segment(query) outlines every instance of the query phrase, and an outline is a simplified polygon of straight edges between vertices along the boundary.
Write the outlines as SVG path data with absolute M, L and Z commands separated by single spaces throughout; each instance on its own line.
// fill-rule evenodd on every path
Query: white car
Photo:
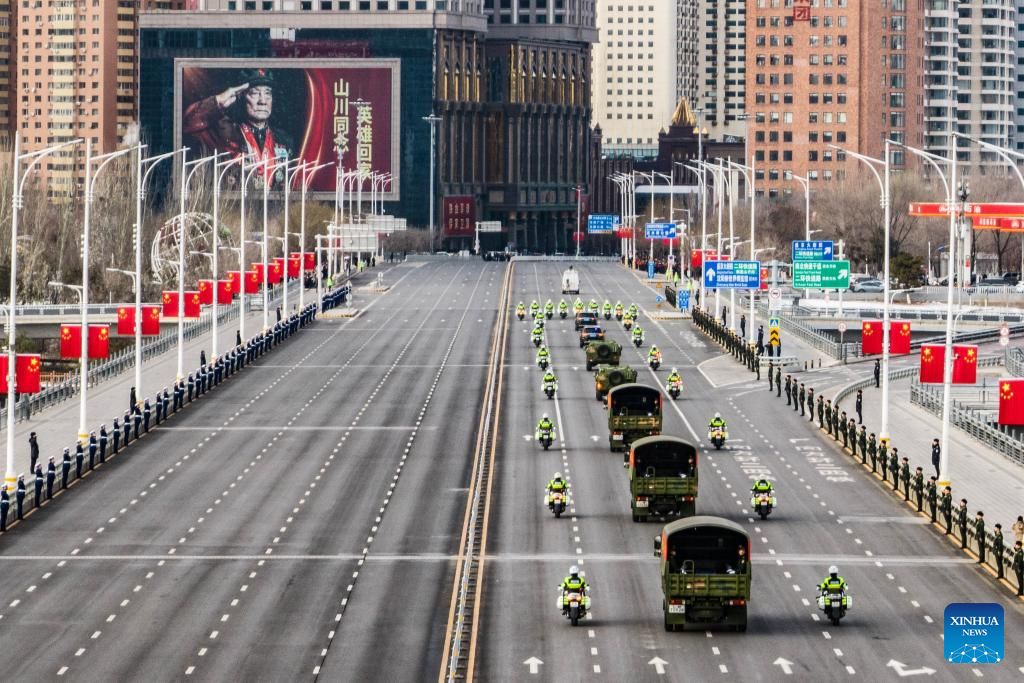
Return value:
M 1014 292 L 1020 294 L 1024 293 L 1024 281 L 1020 282 L 1018 282 L 1014 287 Z

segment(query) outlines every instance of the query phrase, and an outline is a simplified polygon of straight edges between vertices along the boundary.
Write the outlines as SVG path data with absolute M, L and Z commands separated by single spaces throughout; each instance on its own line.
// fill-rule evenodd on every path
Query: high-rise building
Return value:
M 603 131 L 602 150 L 609 153 L 624 153 L 640 156 L 656 155 L 659 132 L 668 125 L 680 96 L 692 101 L 696 94 L 696 0 L 599 0 L 598 11 L 599 39 L 594 49 L 594 80 L 593 97 L 594 119 Z
M 746 29 L 747 0 L 699 0 L 699 68 L 698 97 L 694 108 L 698 113 L 698 120 L 707 131 L 709 139 L 720 140 L 742 138 L 747 134 L 744 122 L 747 60 Z M 772 0 L 776 14 L 785 12 L 778 0 Z M 757 0 L 759 6 L 765 0 Z
M 97 154 L 114 150 L 131 131 L 136 120 L 136 65 L 137 1 L 125 0 L 83 3 L 76 0 L 52 0 L 48 2 L 23 3 L 14 7 L 16 33 L 12 39 L 12 80 L 16 85 L 11 94 L 13 129 L 19 132 L 25 151 L 46 147 L 76 138 L 88 140 Z M 50 180 L 50 190 L 57 194 L 69 192 L 84 175 L 84 144 L 60 153 L 41 163 L 40 174 Z M 181 5 L 180 0 L 146 0 L 144 6 L 173 8 Z
M 834 145 L 877 158 L 882 157 L 886 138 L 917 146 L 924 141 L 921 125 L 922 37 L 920 28 L 921 0 L 889 0 L 884 6 L 840 0 L 801 7 L 810 13 L 762 0 L 754 0 L 748 9 L 746 110 L 751 114 L 751 142 L 758 168 L 758 189 L 772 196 L 789 192 L 800 186 L 787 176 L 792 173 L 814 182 L 827 182 L 843 177 L 851 166 L 844 153 L 829 146 Z M 908 161 L 899 149 L 891 157 L 897 169 Z
M 12 104 L 11 98 L 13 85 L 12 62 L 13 35 L 14 31 L 12 11 L 9 2 L 4 2 L 0 7 L 0 145 L 8 146 L 11 137 L 10 133 L 12 118 L 11 110 Z
M 519 248 L 566 249 L 576 223 L 576 188 L 589 183 L 590 43 L 596 39 L 593 0 L 533 2 L 506 0 L 205 0 L 184 11 L 146 11 L 140 16 L 140 121 L 154 152 L 172 150 L 188 136 L 219 139 L 221 125 L 230 129 L 220 148 L 251 149 L 242 113 L 230 93 L 217 102 L 216 96 L 253 78 L 272 88 L 271 132 L 277 125 L 276 144 L 287 156 L 337 161 L 353 169 L 352 145 L 363 143 L 366 157 L 358 156 L 358 166 L 391 173 L 386 209 L 420 227 L 428 224 L 431 159 L 436 158 L 435 223 L 452 244 L 471 247 L 475 220 L 501 221 L 506 233 L 480 236 L 485 250 L 513 243 Z M 390 82 L 368 82 L 359 74 L 372 67 L 390 69 Z M 358 112 L 368 112 L 362 97 L 387 105 L 366 116 L 367 129 L 358 131 Z M 371 146 L 392 150 L 384 165 L 373 167 Z M 431 125 L 436 130 L 436 155 L 431 154 Z M 332 191 L 329 179 L 317 198 Z M 309 152 L 310 139 L 316 139 L 316 152 Z M 187 100 L 186 88 L 199 99 Z
M 1016 66 L 1015 89 L 1015 135 L 1014 146 L 1017 151 L 1024 151 L 1024 32 L 1018 24 L 1016 47 Z M 1018 0 L 1017 5 L 1017 12 L 1018 22 L 1024 18 L 1024 1 Z

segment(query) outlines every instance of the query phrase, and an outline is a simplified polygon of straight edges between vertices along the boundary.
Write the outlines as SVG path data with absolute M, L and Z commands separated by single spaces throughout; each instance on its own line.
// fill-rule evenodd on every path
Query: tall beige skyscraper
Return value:
M 742 115 L 745 111 L 746 59 L 745 33 L 747 0 L 698 0 L 699 80 L 697 101 L 693 109 L 704 110 L 697 115 L 711 140 L 722 140 L 729 137 L 742 138 L 747 134 Z M 771 0 L 765 4 L 783 5 L 779 0 Z M 753 6 L 760 0 L 749 0 Z

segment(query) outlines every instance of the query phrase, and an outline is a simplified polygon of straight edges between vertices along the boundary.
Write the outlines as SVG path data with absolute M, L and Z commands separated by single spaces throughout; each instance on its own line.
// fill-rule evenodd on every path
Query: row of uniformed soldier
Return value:
M 114 417 L 110 432 L 105 423 L 100 425 L 99 433 L 91 432 L 85 445 L 80 442 L 76 444 L 74 458 L 75 478 L 81 478 L 86 470 L 92 470 L 99 464 L 105 463 L 109 447 L 111 454 L 116 454 L 134 438 L 138 438 L 192 401 L 216 386 L 250 362 L 316 319 L 317 304 L 311 304 L 286 319 L 277 322 L 273 327 L 207 363 L 203 363 L 196 371 L 173 385 L 173 393 L 166 387 L 156 393 L 152 399 L 133 401 L 120 420 Z M 34 450 L 33 466 L 34 502 L 35 508 L 41 506 L 44 499 L 48 501 L 52 499 L 57 477 L 57 462 L 50 456 L 45 473 L 42 464 L 37 462 L 38 452 Z M 0 532 L 6 532 L 11 502 L 7 484 L 0 485 Z M 19 475 L 15 491 L 15 513 L 18 520 L 24 519 L 24 500 L 28 493 L 24 475 Z M 70 484 L 72 457 L 70 448 L 64 448 L 60 464 L 61 476 L 60 487 L 65 490 Z M 344 301 L 346 292 L 338 290 L 324 297 L 324 309 L 333 308 Z M 131 387 L 131 398 L 135 399 L 135 388 Z

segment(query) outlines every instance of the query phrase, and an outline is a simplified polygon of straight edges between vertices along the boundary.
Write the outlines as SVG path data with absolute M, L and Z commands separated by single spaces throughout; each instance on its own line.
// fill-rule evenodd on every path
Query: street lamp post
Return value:
M 178 262 L 178 317 L 177 324 L 178 328 L 177 359 L 177 380 L 181 380 L 184 374 L 184 273 L 186 265 L 186 252 L 185 245 L 187 237 L 185 225 L 186 205 L 188 194 L 188 188 L 193 174 L 208 161 L 216 161 L 218 153 L 191 161 L 185 161 L 185 150 L 182 149 L 182 164 L 180 176 L 179 209 Z
M 92 208 L 96 181 L 105 167 L 116 159 L 129 153 L 141 149 L 140 145 L 93 156 L 91 140 L 87 139 L 85 164 L 82 253 L 82 282 L 80 295 L 81 315 L 80 400 L 78 440 L 84 444 L 88 441 L 89 434 L 87 430 L 88 357 L 88 321 L 90 241 Z M 94 172 L 92 164 L 98 164 Z
M 577 261 L 580 257 L 581 229 L 581 204 L 582 186 L 578 185 L 576 187 L 577 200 L 576 225 L 576 253 L 575 255 Z
M 883 319 L 882 360 L 880 369 L 882 397 L 882 417 L 879 438 L 882 443 L 889 443 L 889 405 L 890 323 L 891 319 L 890 268 L 891 191 L 890 184 L 890 141 L 886 140 L 884 147 L 884 159 L 879 159 L 861 154 L 833 145 L 829 146 L 864 163 L 874 176 L 879 185 L 880 193 L 880 202 L 884 211 L 883 224 L 884 233 L 883 272 Z M 806 237 L 810 238 L 809 228 Z M 881 175 L 878 168 L 882 169 Z
M 81 143 L 82 139 L 76 139 L 40 150 L 22 154 L 21 149 L 20 133 L 14 132 L 14 149 L 12 157 L 12 167 L 11 259 L 8 327 L 7 408 L 6 465 L 5 484 L 9 490 L 14 490 L 17 480 L 14 470 L 14 447 L 16 384 L 16 314 L 17 292 L 17 247 L 19 220 L 19 214 L 23 204 L 24 185 L 34 168 L 46 157 L 62 149 Z M 23 171 L 20 167 L 23 161 L 28 162 Z
M 244 164 L 245 156 L 238 156 L 223 162 L 214 161 L 214 167 L 213 180 L 214 184 L 213 207 L 213 232 L 211 249 L 212 255 L 211 263 L 213 283 L 213 288 L 211 348 L 211 362 L 216 358 L 218 351 L 218 333 L 219 325 L 218 317 L 219 259 L 219 220 L 220 190 L 222 181 L 231 167 L 237 164 Z M 240 283 L 244 291 L 243 275 L 240 271 L 239 278 Z
M 801 176 L 789 172 L 789 178 L 796 180 L 800 183 L 804 191 L 805 207 L 805 240 L 810 240 L 811 231 L 810 228 L 810 200 L 809 178 Z
M 429 227 L 430 252 L 433 253 L 434 249 L 435 202 L 435 177 L 436 155 L 436 125 L 444 119 L 432 113 L 422 119 L 429 123 L 431 131 L 430 144 L 430 166 Z
M 142 315 L 142 250 L 144 203 L 146 196 L 146 185 L 149 175 L 160 161 L 170 158 L 180 153 L 184 155 L 188 148 L 157 155 L 147 158 L 142 158 L 146 145 L 138 145 L 136 165 L 136 215 L 134 235 L 135 271 L 118 271 L 132 275 L 135 298 L 134 317 L 135 366 L 134 371 L 137 396 L 143 396 L 142 381 L 142 335 L 141 331 Z
M 300 311 L 304 309 L 305 248 L 306 208 L 306 201 L 308 186 L 317 171 L 330 166 L 335 162 L 328 162 L 317 164 L 310 162 L 305 162 L 300 167 L 302 171 L 301 182 L 300 221 L 300 251 L 301 257 L 299 291 L 299 307 Z
M 944 486 L 949 485 L 949 441 L 952 364 L 953 360 L 952 355 L 954 276 L 957 205 L 957 162 L 955 145 L 951 145 L 952 149 L 950 159 L 899 142 L 887 140 L 886 158 L 888 162 L 888 145 L 895 145 L 912 153 L 925 161 L 935 169 L 946 190 L 946 200 L 949 216 L 949 255 L 950 271 L 947 287 L 947 306 L 944 354 L 942 422 L 939 474 L 939 485 Z M 938 163 L 948 164 L 949 170 L 948 179 Z
M 262 167 L 269 167 L 269 157 L 247 166 L 244 159 L 241 163 L 240 172 L 240 222 L 239 253 L 239 277 L 241 288 L 239 299 L 239 337 L 245 342 L 245 303 L 246 297 L 245 272 L 246 216 L 246 199 L 248 180 Z
M 755 260 L 755 220 L 756 198 L 756 160 L 751 156 L 750 166 L 729 161 L 729 165 L 737 169 L 744 176 L 747 186 L 750 203 L 750 242 L 751 260 Z M 755 340 L 754 320 L 755 316 L 755 291 L 751 290 L 749 294 L 749 332 L 748 341 L 752 344 Z
M 703 165 L 698 161 L 699 166 L 694 166 L 686 164 L 686 168 L 697 174 L 698 186 L 701 197 L 701 271 L 699 274 L 700 285 L 699 286 L 700 299 L 706 307 L 703 271 L 703 264 L 706 257 L 707 242 L 706 203 L 706 179 L 704 173 Z

